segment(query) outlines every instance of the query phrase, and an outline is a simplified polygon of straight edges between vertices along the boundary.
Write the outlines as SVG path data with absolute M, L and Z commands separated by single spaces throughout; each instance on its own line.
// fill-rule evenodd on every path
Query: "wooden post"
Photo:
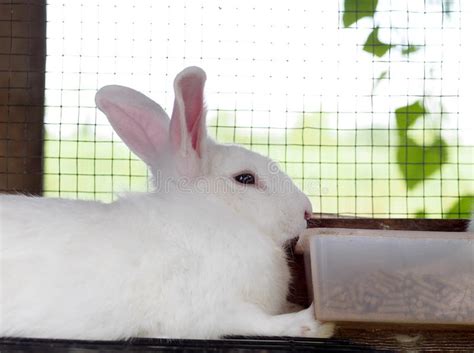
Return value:
M 0 192 L 17 192 L 40 195 L 42 190 L 43 120 L 45 70 L 46 50 L 46 5 L 45 0 L 36 0 L 8 1 L 0 0 Z

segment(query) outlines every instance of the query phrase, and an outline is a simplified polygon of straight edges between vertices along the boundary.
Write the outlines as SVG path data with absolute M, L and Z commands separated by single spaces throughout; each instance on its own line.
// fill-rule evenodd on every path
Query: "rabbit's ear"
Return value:
M 179 159 L 184 159 L 183 162 L 196 165 L 203 156 L 206 137 L 206 127 L 205 118 L 206 112 L 203 95 L 206 74 L 203 70 L 197 67 L 188 67 L 178 74 L 174 82 L 175 98 L 174 106 L 170 126 L 170 140 L 171 146 L 178 156 Z
M 116 85 L 110 85 L 102 88 L 96 93 L 95 100 L 98 107 L 107 117 L 113 128 L 121 138 L 136 155 L 149 165 L 153 165 L 162 149 L 168 144 L 169 118 L 163 109 L 156 103 L 144 95 L 130 88 Z

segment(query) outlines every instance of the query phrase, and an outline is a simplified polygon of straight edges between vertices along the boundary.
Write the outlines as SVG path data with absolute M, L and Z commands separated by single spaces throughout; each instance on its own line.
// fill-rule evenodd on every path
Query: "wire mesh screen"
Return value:
M 80 1 L 50 0 L 47 6 L 47 48 L 45 127 L 45 164 L 44 195 L 112 201 L 117 192 L 148 189 L 146 166 L 127 149 L 113 131 L 104 116 L 95 109 L 94 96 L 97 89 L 106 84 L 121 84 L 144 92 L 171 112 L 173 100 L 172 82 L 176 73 L 186 66 L 197 65 L 204 68 L 208 77 L 206 89 L 209 133 L 219 141 L 237 143 L 274 158 L 309 196 L 316 212 L 376 217 L 468 217 L 474 192 L 474 124 L 471 114 L 469 85 L 473 77 L 471 66 L 474 58 L 469 42 L 473 27 L 471 18 L 473 5 L 469 2 L 438 0 L 368 0 L 276 2 L 272 1 Z

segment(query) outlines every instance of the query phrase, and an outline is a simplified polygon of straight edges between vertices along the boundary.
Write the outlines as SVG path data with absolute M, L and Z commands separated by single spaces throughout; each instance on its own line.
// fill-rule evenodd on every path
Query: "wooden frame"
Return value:
M 46 5 L 45 0 L 25 0 L 21 1 L 0 1 L 0 192 L 18 192 L 38 195 L 42 193 L 43 121 L 46 48 Z

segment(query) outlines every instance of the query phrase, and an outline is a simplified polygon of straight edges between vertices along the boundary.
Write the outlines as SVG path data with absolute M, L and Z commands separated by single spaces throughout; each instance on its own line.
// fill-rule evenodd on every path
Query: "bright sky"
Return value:
M 413 102 L 425 93 L 437 96 L 425 102 L 433 112 L 440 111 L 440 95 L 444 111 L 454 113 L 443 116 L 443 128 L 459 128 L 460 143 L 472 144 L 474 130 L 472 86 L 474 80 L 472 39 L 474 2 L 462 0 L 460 13 L 458 0 L 453 3 L 453 16 L 442 18 L 440 1 L 412 0 L 379 0 L 375 23 L 381 27 L 379 33 L 382 41 L 403 44 L 426 45 L 411 56 L 409 61 L 396 50 L 377 60 L 361 49 L 373 25 L 372 19 L 362 19 L 357 25 L 359 29 L 343 29 L 340 19 L 343 4 L 336 1 L 228 1 L 218 0 L 188 1 L 118 0 L 114 1 L 84 0 L 80 1 L 48 0 L 48 52 L 46 84 L 46 120 L 47 124 L 71 123 L 70 132 L 74 130 L 77 122 L 93 123 L 96 116 L 93 99 L 96 90 L 105 84 L 123 84 L 147 93 L 170 113 L 173 99 L 172 81 L 176 73 L 186 66 L 199 65 L 208 73 L 207 100 L 209 110 L 222 109 L 237 110 L 237 124 L 279 127 L 291 126 L 301 111 L 339 112 L 338 118 L 333 120 L 334 128 L 348 128 L 387 127 L 397 107 Z M 110 129 L 105 118 L 99 113 L 97 134 L 110 137 Z M 390 68 L 390 80 L 382 80 L 372 93 L 374 79 Z M 63 134 L 68 134 L 68 126 L 62 125 Z M 436 79 L 423 80 L 424 76 Z

